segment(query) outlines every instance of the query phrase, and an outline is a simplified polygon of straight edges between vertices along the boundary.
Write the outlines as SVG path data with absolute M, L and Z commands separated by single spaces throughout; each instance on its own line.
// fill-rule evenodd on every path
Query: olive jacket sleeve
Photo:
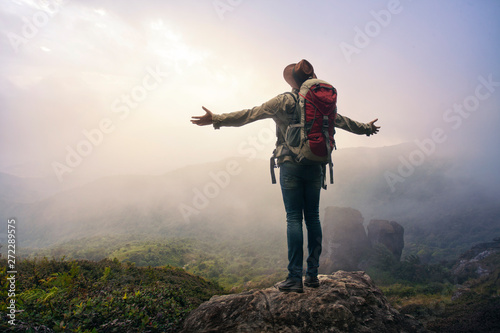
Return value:
M 368 123 L 361 123 L 353 120 L 345 116 L 343 116 L 339 114 L 337 114 L 335 122 L 335 127 L 337 127 L 355 134 L 365 134 L 368 136 L 374 133 L 371 125 Z
M 273 98 L 259 106 L 254 107 L 250 109 L 246 109 L 229 113 L 219 114 L 214 114 L 212 122 L 215 129 L 225 126 L 229 126 L 238 127 L 258 120 L 272 118 L 278 126 L 285 130 L 288 122 L 287 112 L 293 112 L 295 105 L 295 101 L 291 95 L 292 94 L 284 93 L 286 94 L 281 94 Z

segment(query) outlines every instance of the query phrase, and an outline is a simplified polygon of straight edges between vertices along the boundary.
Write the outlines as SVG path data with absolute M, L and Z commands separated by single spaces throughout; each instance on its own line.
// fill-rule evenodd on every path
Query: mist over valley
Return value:
M 268 160 L 235 157 L 213 163 L 193 165 L 159 176 L 137 175 L 104 177 L 83 185 L 77 185 L 69 189 L 58 190 L 51 186 L 44 186 L 43 180 L 27 183 L 25 179 L 2 175 L 2 187 L 17 191 L 5 191 L 0 202 L 2 211 L 18 219 L 18 248 L 31 252 L 94 237 L 111 236 L 116 239 L 133 237 L 146 240 L 191 239 L 214 242 L 237 240 L 243 244 L 256 239 L 267 244 L 278 241 L 285 245 L 286 220 L 279 186 L 271 184 Z M 427 156 L 421 165 L 415 166 L 413 172 L 399 182 L 391 184 L 391 173 L 396 175 L 401 164 L 401 156 L 408 156 L 415 148 L 412 143 L 378 148 L 348 148 L 334 152 L 334 164 L 335 183 L 321 193 L 321 219 L 327 206 L 351 207 L 361 211 L 366 224 L 372 219 L 384 219 L 398 222 L 405 228 L 405 247 L 403 255 L 418 255 L 425 261 L 451 260 L 475 244 L 488 241 L 500 233 L 500 200 L 493 190 L 461 171 L 462 160 L 437 154 Z M 261 257 L 268 255 L 265 248 L 257 248 L 256 256 Z

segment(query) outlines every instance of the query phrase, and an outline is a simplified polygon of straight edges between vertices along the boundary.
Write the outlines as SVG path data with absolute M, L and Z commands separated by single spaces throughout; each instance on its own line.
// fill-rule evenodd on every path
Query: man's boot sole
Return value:
M 302 293 L 305 291 L 302 289 L 287 289 L 279 288 L 278 286 L 278 290 L 281 292 L 289 293 L 290 292 Z

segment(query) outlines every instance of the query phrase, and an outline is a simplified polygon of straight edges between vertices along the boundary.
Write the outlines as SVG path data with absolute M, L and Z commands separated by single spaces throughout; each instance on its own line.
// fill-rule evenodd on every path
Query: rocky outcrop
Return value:
M 491 242 L 477 244 L 468 251 L 461 255 L 458 262 L 452 269 L 452 273 L 458 283 L 461 283 L 470 278 L 481 278 L 487 276 L 498 269 L 498 261 L 491 260 L 487 259 L 500 253 L 500 238 L 496 238 Z
M 401 258 L 402 253 L 404 246 L 404 228 L 396 222 L 384 220 L 371 220 L 368 226 L 368 236 L 363 225 L 364 220 L 361 213 L 356 209 L 344 207 L 326 207 L 325 216 L 322 222 L 323 230 L 323 249 L 320 261 L 320 266 L 319 271 L 323 274 L 329 274 L 338 270 L 354 271 L 366 269 L 370 264 L 370 255 L 374 246 L 378 244 L 384 245 L 394 256 L 398 262 Z
M 345 270 L 349 271 L 358 270 L 359 262 L 370 246 L 363 224 L 364 220 L 360 212 L 356 209 L 344 207 L 326 207 L 325 216 L 323 222 L 323 250 L 320 262 L 320 273 L 329 274 L 338 270 Z
M 412 317 L 403 315 L 391 307 L 382 293 L 364 272 L 351 272 L 339 271 L 332 275 L 319 275 L 321 286 L 315 289 L 305 288 L 304 293 L 281 293 L 274 287 L 261 290 L 252 290 L 244 293 L 220 296 L 215 296 L 190 313 L 184 324 L 183 332 L 312 332 L 316 333 L 327 332 L 425 332 L 423 326 Z
M 402 253 L 404 246 L 404 228 L 399 224 L 397 222 L 384 220 L 371 220 L 369 223 L 367 228 L 368 232 L 368 238 L 372 246 L 376 244 L 381 244 L 385 246 L 394 256 L 398 262 L 401 258 Z

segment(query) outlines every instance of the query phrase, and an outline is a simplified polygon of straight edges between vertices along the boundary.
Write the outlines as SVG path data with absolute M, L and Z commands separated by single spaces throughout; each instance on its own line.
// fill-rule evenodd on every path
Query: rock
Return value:
M 481 278 L 489 275 L 495 271 L 498 267 L 498 258 L 496 261 L 488 258 L 496 256 L 500 253 L 500 243 L 494 239 L 493 242 L 481 243 L 474 246 L 468 251 L 461 255 L 457 264 L 455 264 L 451 271 L 457 282 L 461 283 L 471 278 Z
M 343 207 L 327 207 L 322 224 L 323 228 L 323 248 L 322 255 L 320 259 L 320 273 L 329 274 L 337 270 L 355 271 L 359 269 L 359 264 L 362 258 L 370 246 L 363 224 L 364 220 L 360 212 L 356 209 Z
M 485 252 L 495 253 L 500 251 L 500 241 L 496 238 L 491 242 L 479 243 L 474 246 L 468 251 L 464 253 L 460 256 L 460 259 L 465 260 L 470 260 L 475 259 L 480 260 L 481 255 L 483 258 L 487 256 L 488 255 L 484 255 Z
M 387 247 L 394 256 L 398 262 L 401 258 L 402 253 L 404 246 L 404 228 L 399 224 L 397 222 L 384 220 L 371 220 L 367 227 L 368 233 L 368 238 L 372 246 L 376 244 L 381 244 Z
M 259 290 L 252 290 L 244 293 L 220 296 L 215 296 L 190 313 L 184 323 L 183 332 L 312 332 L 316 333 L 327 332 L 426 332 L 423 325 L 410 316 L 403 315 L 390 306 L 387 300 L 382 293 L 374 284 L 368 275 L 363 272 L 351 272 L 339 271 L 331 275 L 319 275 L 321 284 L 319 288 L 305 288 L 303 293 L 281 293 L 275 287 Z
M 451 296 L 451 301 L 455 301 L 465 295 L 471 293 L 471 289 L 465 286 L 456 285 L 456 289 L 453 293 L 452 298 Z

